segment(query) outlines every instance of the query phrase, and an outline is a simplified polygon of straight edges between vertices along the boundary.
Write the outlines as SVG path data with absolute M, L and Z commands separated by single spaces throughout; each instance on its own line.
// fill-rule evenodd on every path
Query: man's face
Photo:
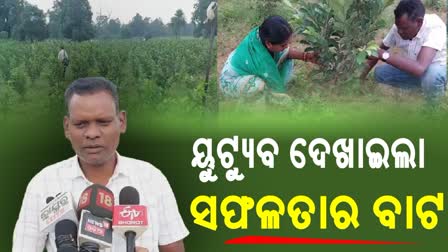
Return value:
M 409 19 L 407 14 L 406 14 L 395 20 L 395 23 L 398 29 L 398 32 L 402 39 L 406 40 L 410 40 L 414 38 L 418 33 L 423 23 L 423 18 L 418 18 L 415 20 Z
M 93 94 L 80 95 L 74 94 L 71 99 L 69 105 L 69 115 L 64 117 L 64 129 L 66 138 L 70 141 L 74 150 L 82 163 L 94 166 L 99 166 L 103 165 L 109 161 L 114 159 L 116 150 L 119 143 L 120 134 L 125 132 L 126 128 L 126 115 L 124 111 L 117 113 L 114 101 L 111 95 L 105 91 L 101 91 Z

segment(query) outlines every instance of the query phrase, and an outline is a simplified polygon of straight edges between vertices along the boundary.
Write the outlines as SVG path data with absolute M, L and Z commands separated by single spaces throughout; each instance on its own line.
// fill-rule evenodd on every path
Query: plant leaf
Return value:
M 293 5 L 292 4 L 289 0 L 283 0 L 283 3 L 287 6 L 294 9 Z
M 347 12 L 353 2 L 353 0 L 329 0 L 328 3 L 330 7 L 334 12 L 335 16 L 338 20 L 343 22 L 345 21 Z
M 358 54 L 356 58 L 356 61 L 358 65 L 360 65 L 365 62 L 367 55 L 368 54 L 364 51 L 363 51 L 359 53 Z

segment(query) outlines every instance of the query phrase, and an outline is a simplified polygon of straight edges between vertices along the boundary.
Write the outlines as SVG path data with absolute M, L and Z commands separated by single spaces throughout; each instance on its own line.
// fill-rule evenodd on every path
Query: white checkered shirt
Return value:
M 178 241 L 186 237 L 189 233 L 182 219 L 172 190 L 165 176 L 157 168 L 146 162 L 121 156 L 117 153 L 117 164 L 113 175 L 106 186 L 115 194 L 115 204 L 119 203 L 118 194 L 124 186 L 133 186 L 138 190 L 140 197 L 140 204 L 148 206 L 149 227 L 141 237 L 137 239 L 136 245 L 146 248 L 153 252 L 159 251 L 158 245 L 166 245 Z M 79 165 L 77 155 L 66 160 L 47 167 L 41 171 L 32 179 L 27 188 L 22 205 L 18 220 L 15 227 L 13 239 L 13 252 L 42 252 L 45 246 L 48 252 L 56 252 L 54 231 L 50 234 L 40 232 L 39 221 L 40 210 L 45 206 L 47 197 L 56 195 L 61 192 L 71 192 L 76 206 L 83 190 L 93 184 L 85 178 Z M 119 235 L 114 233 L 112 249 L 106 249 L 105 252 L 116 252 L 126 251 L 126 241 Z

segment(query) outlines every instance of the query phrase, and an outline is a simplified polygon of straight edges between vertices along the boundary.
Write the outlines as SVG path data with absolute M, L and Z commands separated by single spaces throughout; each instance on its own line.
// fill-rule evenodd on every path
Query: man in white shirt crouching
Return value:
M 421 0 L 401 0 L 394 11 L 395 17 L 395 23 L 383 41 L 378 52 L 378 57 L 372 57 L 368 60 L 366 69 L 361 77 L 364 78 L 380 59 L 386 63 L 375 67 L 374 75 L 377 82 L 405 89 L 421 88 L 428 102 L 435 102 L 445 95 L 446 89 L 446 76 L 447 72 L 446 63 L 447 57 L 446 52 L 447 34 L 446 25 L 441 18 L 434 14 L 425 14 L 426 10 Z M 391 47 L 396 47 L 400 48 L 404 55 L 392 54 L 388 51 Z

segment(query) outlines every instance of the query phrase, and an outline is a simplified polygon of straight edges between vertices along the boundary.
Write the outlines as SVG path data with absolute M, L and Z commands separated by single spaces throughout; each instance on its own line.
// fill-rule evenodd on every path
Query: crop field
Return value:
M 0 40 L 0 112 L 4 115 L 13 112 L 33 113 L 39 110 L 62 110 L 63 93 L 66 87 L 74 80 L 81 77 L 94 76 L 102 76 L 114 82 L 118 86 L 123 109 L 140 110 L 155 112 L 163 112 L 173 108 L 177 111 L 187 112 L 202 110 L 205 101 L 206 109 L 212 109 L 216 104 L 216 71 L 211 71 L 208 93 L 205 93 L 205 74 L 209 59 L 213 69 L 215 69 L 214 57 L 209 57 L 210 40 L 187 38 L 180 39 L 168 38 L 144 40 L 99 40 L 79 42 L 74 42 L 58 40 L 49 40 L 41 42 L 21 42 L 5 40 Z M 62 64 L 58 61 L 57 56 L 60 46 L 64 46 L 69 56 L 69 64 L 64 77 Z M 211 54 L 216 55 L 216 48 Z

